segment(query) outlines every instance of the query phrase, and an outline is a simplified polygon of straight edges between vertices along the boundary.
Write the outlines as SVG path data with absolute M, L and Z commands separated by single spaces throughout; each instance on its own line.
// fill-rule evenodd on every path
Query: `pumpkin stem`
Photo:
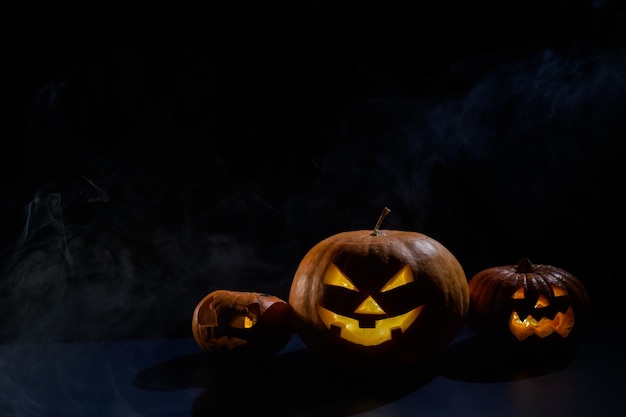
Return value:
M 534 271 L 533 268 L 531 261 L 527 258 L 521 258 L 515 269 L 517 273 L 531 273 Z
M 385 217 L 389 214 L 391 210 L 389 208 L 385 207 L 384 208 L 374 228 L 374 229 L 370 235 L 373 236 L 385 236 L 385 234 L 379 229 Z

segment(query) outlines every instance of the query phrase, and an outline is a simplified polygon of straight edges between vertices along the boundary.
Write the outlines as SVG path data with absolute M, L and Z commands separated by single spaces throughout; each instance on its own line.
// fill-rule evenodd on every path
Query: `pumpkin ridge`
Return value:
M 506 281 L 494 276 L 495 272 L 496 271 L 492 271 L 489 275 L 489 281 L 495 282 L 493 291 L 490 288 L 488 292 L 494 291 L 496 293 L 500 292 L 503 286 L 505 285 Z M 487 315 L 491 311 L 498 308 L 497 305 L 498 301 L 497 297 L 490 297 L 489 308 L 485 312 Z M 490 295 L 486 294 L 484 295 L 488 297 Z

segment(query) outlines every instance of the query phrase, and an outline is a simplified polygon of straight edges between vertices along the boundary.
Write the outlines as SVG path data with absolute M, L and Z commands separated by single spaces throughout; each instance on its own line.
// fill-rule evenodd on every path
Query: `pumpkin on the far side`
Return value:
M 543 347 L 572 340 L 583 326 L 588 312 L 588 294 L 582 283 L 572 274 L 560 268 L 550 265 L 532 264 L 528 258 L 522 258 L 517 265 L 500 266 L 488 268 L 477 273 L 469 280 L 470 304 L 468 315 L 468 326 L 475 334 L 500 342 L 508 343 L 512 346 L 518 345 Z

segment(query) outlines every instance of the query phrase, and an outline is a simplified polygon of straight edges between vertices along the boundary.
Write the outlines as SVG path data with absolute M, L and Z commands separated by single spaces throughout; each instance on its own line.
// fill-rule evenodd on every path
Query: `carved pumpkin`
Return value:
M 210 352 L 226 352 L 244 350 L 248 352 L 252 351 L 256 353 L 275 353 L 285 346 L 292 334 L 290 317 L 291 311 L 290 306 L 283 300 L 276 296 L 253 292 L 243 292 L 227 290 L 216 290 L 206 295 L 197 305 L 192 316 L 192 329 L 195 341 L 204 350 Z
M 470 298 L 470 308 L 468 314 L 468 326 L 478 335 L 484 336 L 504 342 L 540 346 L 567 340 L 575 335 L 578 328 L 582 327 L 588 310 L 588 295 L 586 289 L 576 277 L 564 270 L 550 265 L 533 264 L 526 258 L 522 258 L 517 265 L 502 266 L 485 269 L 473 276 L 469 282 Z
M 331 358 L 351 363 L 415 364 L 449 344 L 465 323 L 469 300 L 467 281 L 462 267 L 450 251 L 437 241 L 421 233 L 395 230 L 380 230 L 379 226 L 390 209 L 385 208 L 374 230 L 361 230 L 338 233 L 323 240 L 312 247 L 300 262 L 290 285 L 289 303 L 293 309 L 294 329 L 307 346 Z

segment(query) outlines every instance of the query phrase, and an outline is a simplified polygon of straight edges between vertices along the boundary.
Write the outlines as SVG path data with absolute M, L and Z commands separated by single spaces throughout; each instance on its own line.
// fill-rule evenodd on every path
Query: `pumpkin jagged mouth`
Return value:
M 366 327 L 362 327 L 359 320 L 335 313 L 321 306 L 317 307 L 319 317 L 328 329 L 335 332 L 340 338 L 353 343 L 365 346 L 374 346 L 379 345 L 394 338 L 403 333 L 410 327 L 419 315 L 425 305 L 421 305 L 401 315 L 374 320 L 374 324 Z
M 568 336 L 574 325 L 574 312 L 570 306 L 565 313 L 559 312 L 555 315 L 553 319 L 546 317 L 537 320 L 529 314 L 523 321 L 520 317 L 517 312 L 513 312 L 509 321 L 509 328 L 516 338 L 521 341 L 533 335 L 544 338 L 555 332 L 565 339 Z

